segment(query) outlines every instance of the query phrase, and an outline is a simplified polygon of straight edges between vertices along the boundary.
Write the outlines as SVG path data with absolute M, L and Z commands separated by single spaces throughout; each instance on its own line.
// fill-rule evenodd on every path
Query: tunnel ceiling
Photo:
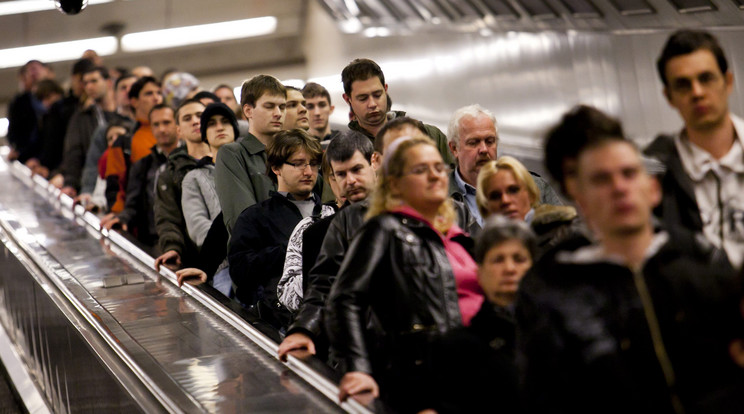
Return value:
M 340 29 L 348 33 L 360 33 L 370 37 L 409 33 L 417 31 L 438 31 L 445 30 L 479 32 L 486 35 L 492 32 L 518 30 L 581 30 L 626 31 L 669 29 L 684 27 L 713 27 L 742 26 L 744 22 L 744 0 L 319 0 L 332 17 L 338 22 Z

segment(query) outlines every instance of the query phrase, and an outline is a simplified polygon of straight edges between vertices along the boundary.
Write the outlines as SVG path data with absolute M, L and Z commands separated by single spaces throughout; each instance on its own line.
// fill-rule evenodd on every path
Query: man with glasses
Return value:
M 282 274 L 287 245 L 293 229 L 303 218 L 319 213 L 322 207 L 319 196 L 313 192 L 322 156 L 322 149 L 318 141 L 303 130 L 294 129 L 277 133 L 266 148 L 268 173 L 276 184 L 277 191 L 271 191 L 269 198 L 244 210 L 237 219 L 228 249 L 228 255 L 231 278 L 236 287 L 236 297 L 249 309 L 278 329 L 283 329 L 288 325 L 291 314 L 278 300 L 276 291 L 279 280 Z

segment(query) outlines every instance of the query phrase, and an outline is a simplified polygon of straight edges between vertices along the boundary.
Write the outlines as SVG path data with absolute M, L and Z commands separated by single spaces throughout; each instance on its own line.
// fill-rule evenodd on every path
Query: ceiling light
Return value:
M 15 1 L 6 1 L 0 2 L 0 16 L 5 15 L 21 14 L 39 11 L 52 10 L 56 9 L 54 1 L 48 0 L 17 0 Z M 113 2 L 113 0 L 88 0 L 88 5 L 100 4 Z
M 89 49 L 95 50 L 99 56 L 105 56 L 114 54 L 117 50 L 117 37 L 110 36 L 105 37 L 79 40 L 37 45 L 5 49 L 0 49 L 0 68 L 20 67 L 30 60 L 37 59 L 46 63 L 78 59 L 82 56 L 83 52 Z
M 134 52 L 169 48 L 244 38 L 264 35 L 273 33 L 276 29 L 277 19 L 272 16 L 209 24 L 199 25 L 167 29 L 127 34 L 122 37 L 121 42 L 123 51 Z

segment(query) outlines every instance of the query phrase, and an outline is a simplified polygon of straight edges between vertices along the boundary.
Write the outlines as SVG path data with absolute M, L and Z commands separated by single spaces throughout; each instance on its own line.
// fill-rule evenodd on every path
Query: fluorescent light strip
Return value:
M 118 46 L 116 37 L 112 36 L 105 37 L 79 40 L 22 47 L 6 49 L 0 50 L 0 68 L 18 67 L 33 59 L 37 59 L 46 63 L 78 59 L 80 58 L 85 50 L 93 49 L 101 56 L 113 55 L 117 50 Z
M 135 52 L 162 49 L 205 43 L 259 36 L 273 33 L 276 29 L 277 19 L 272 16 L 209 24 L 199 25 L 128 34 L 124 35 L 121 40 L 122 50 L 126 52 Z
M 17 0 L 15 1 L 8 1 L 0 2 L 0 16 L 7 15 L 20 14 L 34 12 L 38 11 L 53 10 L 56 8 L 53 0 Z M 87 5 L 103 4 L 113 2 L 113 0 L 89 0 Z
M 8 130 L 9 122 L 8 118 L 0 118 L 0 137 L 4 137 L 7 136 Z

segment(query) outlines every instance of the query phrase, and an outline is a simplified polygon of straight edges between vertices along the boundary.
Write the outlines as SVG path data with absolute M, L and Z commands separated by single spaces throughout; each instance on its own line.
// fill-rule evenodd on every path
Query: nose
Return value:
M 301 103 L 298 106 L 298 113 L 302 114 L 307 113 L 307 109 L 306 106 Z
M 693 80 L 692 83 L 691 87 L 691 91 L 693 96 L 702 96 L 704 92 L 704 89 L 700 82 L 696 80 Z
M 510 274 L 516 271 L 516 266 L 515 261 L 511 258 L 507 258 L 504 263 L 505 272 Z
M 283 113 L 283 111 L 280 107 L 276 106 L 274 109 L 273 116 L 276 117 L 282 117 Z
M 485 141 L 481 141 L 478 148 L 479 153 L 486 153 L 488 150 L 488 146 L 486 142 Z

